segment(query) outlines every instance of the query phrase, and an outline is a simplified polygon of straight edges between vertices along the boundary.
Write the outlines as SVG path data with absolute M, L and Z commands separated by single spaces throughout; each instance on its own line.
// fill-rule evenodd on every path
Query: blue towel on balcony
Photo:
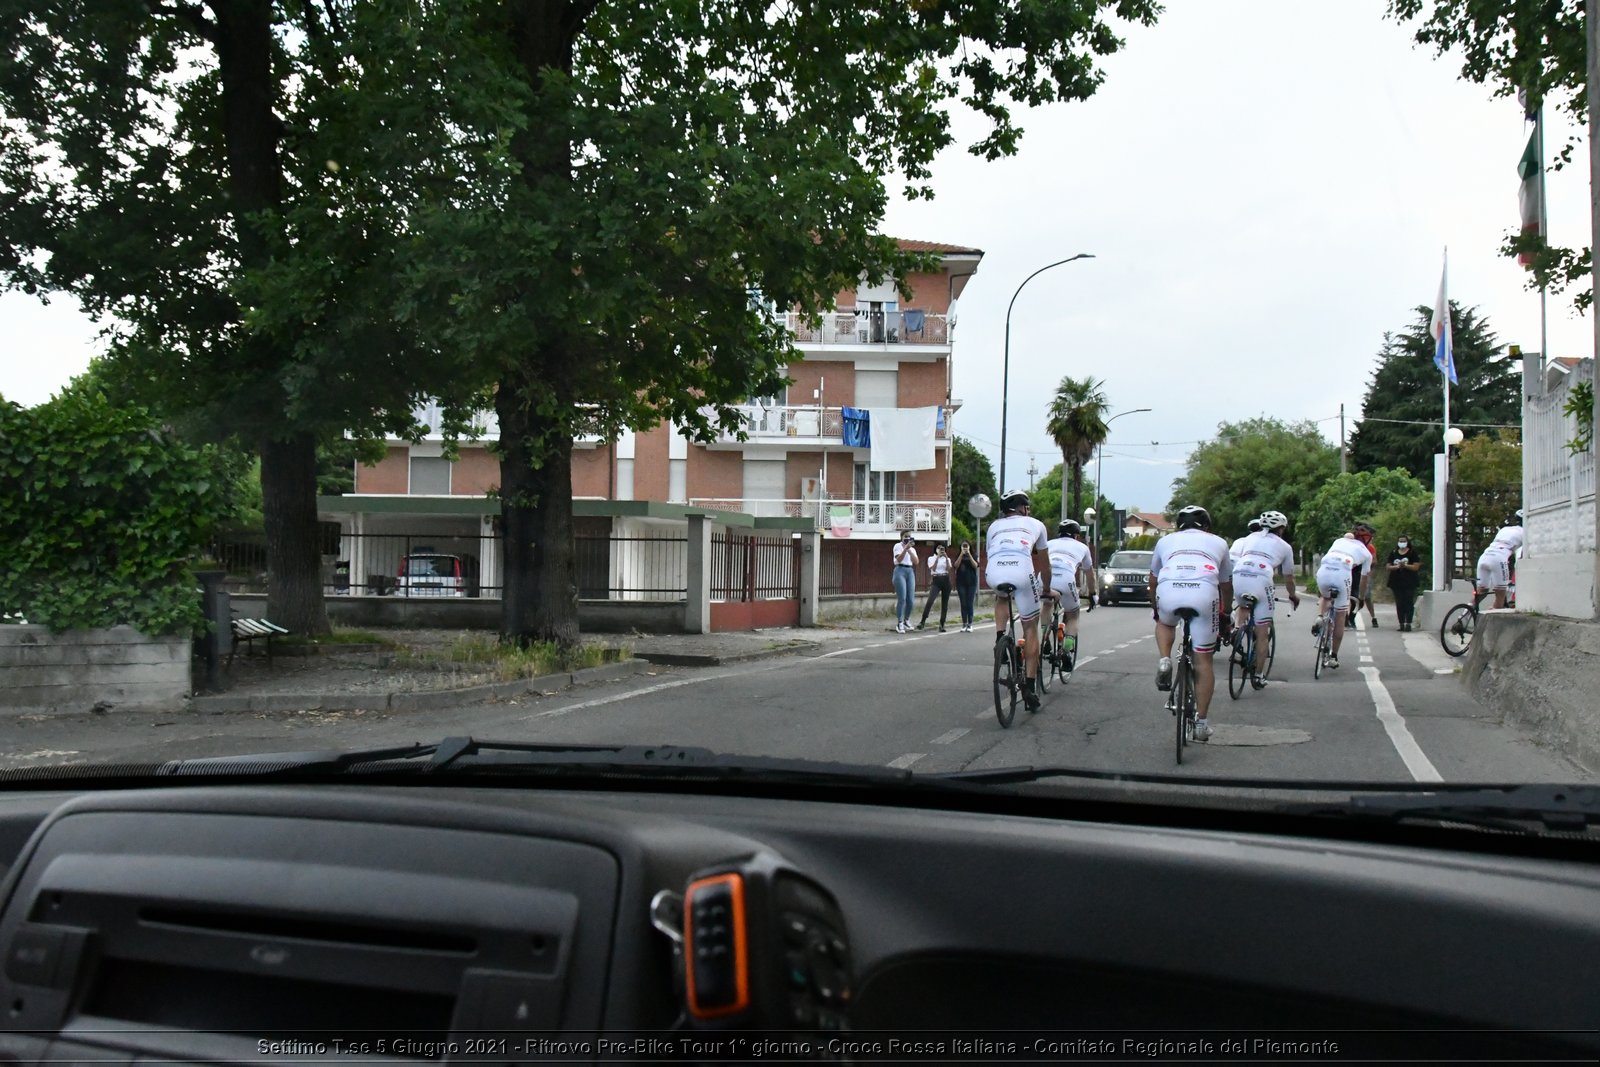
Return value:
M 870 448 L 870 436 L 869 415 L 868 410 L 842 406 L 842 442 L 846 447 Z
M 903 312 L 904 324 L 907 333 L 919 333 L 924 330 L 925 320 L 924 322 L 925 312 L 921 310 L 909 309 Z
M 946 428 L 946 421 L 945 408 L 940 405 L 937 410 L 936 431 L 943 432 Z

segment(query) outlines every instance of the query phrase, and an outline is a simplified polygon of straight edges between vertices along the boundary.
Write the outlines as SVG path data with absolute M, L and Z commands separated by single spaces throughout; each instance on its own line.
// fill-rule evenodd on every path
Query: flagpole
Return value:
M 1540 216 L 1539 221 L 1539 232 L 1541 238 L 1548 247 L 1548 222 L 1546 188 L 1543 113 L 1543 106 L 1541 100 L 1536 116 L 1536 132 L 1537 142 Z M 1542 282 L 1539 288 L 1541 337 L 1540 348 L 1540 365 L 1541 373 L 1550 360 L 1547 336 L 1546 287 Z

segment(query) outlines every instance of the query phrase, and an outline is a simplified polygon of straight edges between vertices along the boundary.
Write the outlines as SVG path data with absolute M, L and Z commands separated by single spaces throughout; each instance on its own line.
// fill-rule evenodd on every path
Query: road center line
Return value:
M 1422 750 L 1397 710 L 1392 698 L 1380 680 L 1379 668 L 1374 667 L 1359 667 L 1359 671 L 1364 677 L 1376 708 L 1377 714 L 1397 752 L 1416 781 L 1442 782 L 1442 777 Z
M 887 764 L 888 767 L 898 769 L 904 769 L 927 755 L 926 753 L 909 753 L 896 758 Z
M 931 744 L 948 744 L 960 738 L 970 732 L 970 728 L 955 728 L 933 739 Z

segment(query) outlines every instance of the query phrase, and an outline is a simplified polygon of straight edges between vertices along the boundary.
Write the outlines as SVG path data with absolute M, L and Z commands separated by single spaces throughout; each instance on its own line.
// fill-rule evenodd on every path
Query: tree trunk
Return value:
M 1083 461 L 1080 457 L 1075 455 L 1071 464 L 1073 509 L 1070 518 L 1080 519 L 1082 512 L 1081 500 L 1082 492 L 1082 473 Z
M 265 439 L 260 445 L 263 510 L 267 542 L 268 586 L 267 618 L 298 634 L 327 634 L 330 630 L 323 592 L 321 553 L 315 490 L 316 440 L 309 434 L 301 433 L 284 440 Z
M 573 540 L 570 438 L 559 438 L 537 455 L 538 442 L 544 438 L 538 416 L 516 400 L 516 390 L 502 385 L 497 398 L 501 453 L 502 563 L 505 577 L 500 631 L 502 641 L 522 646 L 547 640 L 569 648 L 578 644 L 577 587 Z

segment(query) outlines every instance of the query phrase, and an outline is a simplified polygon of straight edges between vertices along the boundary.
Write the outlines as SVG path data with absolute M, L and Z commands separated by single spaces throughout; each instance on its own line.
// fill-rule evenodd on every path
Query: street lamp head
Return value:
M 1453 448 L 1460 446 L 1464 439 L 1464 432 L 1458 427 L 1452 426 L 1445 431 L 1444 438 L 1445 442 L 1448 447 Z
M 1096 516 L 1097 512 L 1093 507 L 1085 508 L 1084 515 L 1084 519 L 1088 522 L 1092 523 Z

